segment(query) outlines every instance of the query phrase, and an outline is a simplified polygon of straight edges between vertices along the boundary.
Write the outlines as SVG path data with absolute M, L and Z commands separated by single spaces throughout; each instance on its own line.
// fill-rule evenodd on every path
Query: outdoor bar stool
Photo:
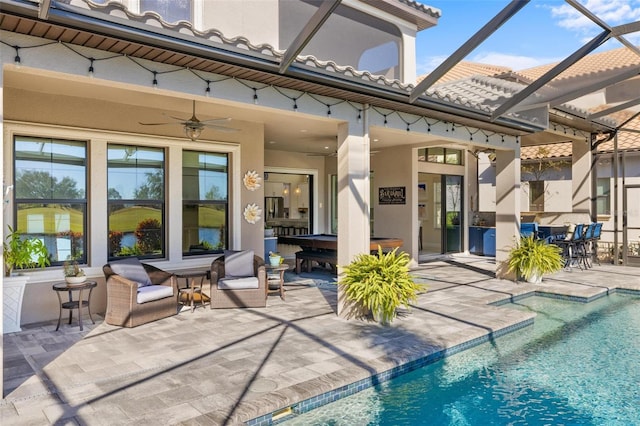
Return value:
M 592 238 L 595 226 L 595 223 L 591 223 L 583 226 L 584 231 L 582 237 L 577 241 L 578 247 L 578 251 L 579 261 L 584 265 L 585 269 L 593 267 L 590 261 L 591 251 L 589 245 Z
M 562 255 L 565 262 L 564 267 L 569 269 L 572 265 L 576 265 L 582 270 L 582 266 L 579 261 L 578 252 L 578 242 L 582 237 L 584 224 L 578 224 L 576 225 L 571 225 L 567 230 L 566 237 L 562 240 L 557 240 L 553 243 L 562 248 Z
M 600 239 L 603 223 L 599 222 L 594 224 L 593 231 L 589 239 L 587 239 L 586 244 L 587 255 L 592 263 L 592 265 L 594 261 L 600 266 L 598 255 L 598 242 Z

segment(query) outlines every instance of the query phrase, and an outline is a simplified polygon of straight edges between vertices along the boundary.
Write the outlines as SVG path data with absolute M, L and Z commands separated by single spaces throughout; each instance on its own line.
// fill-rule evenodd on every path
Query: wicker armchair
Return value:
M 211 298 L 210 308 L 260 307 L 266 307 L 266 273 L 263 258 L 254 255 L 253 262 L 254 276 L 258 278 L 258 288 L 242 289 L 220 289 L 217 282 L 225 277 L 225 256 L 219 257 L 212 262 L 211 267 L 210 292 Z
M 153 285 L 160 285 L 172 287 L 172 295 L 143 303 L 137 303 L 138 283 L 115 273 L 112 269 L 110 264 L 105 264 L 103 268 L 107 286 L 107 307 L 105 320 L 108 324 L 126 327 L 133 327 L 177 314 L 178 304 L 178 290 L 175 275 L 148 264 L 142 264 Z

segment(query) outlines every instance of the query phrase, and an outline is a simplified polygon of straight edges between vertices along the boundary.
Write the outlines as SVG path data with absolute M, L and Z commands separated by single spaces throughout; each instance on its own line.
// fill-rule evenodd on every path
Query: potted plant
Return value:
M 49 265 L 49 259 L 48 252 L 44 243 L 38 239 L 23 239 L 20 233 L 9 226 L 9 231 L 3 243 L 3 249 L 5 276 L 3 280 L 3 333 L 8 333 L 21 331 L 20 327 L 22 302 L 25 288 L 29 275 L 15 275 L 15 269 L 23 269 L 37 267 L 43 267 Z
M 5 276 L 11 276 L 15 269 L 24 269 L 38 267 L 42 268 L 50 264 L 48 251 L 43 241 L 39 239 L 31 238 L 23 239 L 19 232 L 8 226 L 9 232 L 3 244 L 3 248 L 5 272 Z
M 523 277 L 527 282 L 536 283 L 540 283 L 544 274 L 556 272 L 564 267 L 564 262 L 561 248 L 542 239 L 538 239 L 533 235 L 521 237 L 516 246 L 511 249 L 507 262 L 508 266 L 508 272 L 512 273 L 516 273 L 519 277 Z
M 269 251 L 269 261 L 270 265 L 275 266 L 280 265 L 283 261 L 285 259 L 276 252 Z
M 76 284 L 83 283 L 86 279 L 86 275 L 84 271 L 80 268 L 78 263 L 75 258 L 71 257 L 63 263 L 63 270 L 66 282 L 70 284 Z
M 338 284 L 344 292 L 346 300 L 350 303 L 351 314 L 364 308 L 381 324 L 389 324 L 397 315 L 397 308 L 403 305 L 408 309 L 410 303 L 416 301 L 418 293 L 426 291 L 426 285 L 416 283 L 410 274 L 408 265 L 410 258 L 406 252 L 398 253 L 397 248 L 385 254 L 379 246 L 377 254 L 360 254 L 348 265 L 344 267 L 344 274 Z

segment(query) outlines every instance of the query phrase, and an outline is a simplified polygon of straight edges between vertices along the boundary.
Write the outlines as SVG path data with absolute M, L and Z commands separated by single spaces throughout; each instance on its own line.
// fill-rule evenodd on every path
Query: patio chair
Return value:
M 211 299 L 210 308 L 265 307 L 267 294 L 266 289 L 266 272 L 263 259 L 255 255 L 252 250 L 235 252 L 226 250 L 224 255 L 214 260 L 211 265 L 210 294 Z
M 108 324 L 125 327 L 133 327 L 174 315 L 178 312 L 178 294 L 177 281 L 174 274 L 162 270 L 151 265 L 140 263 L 137 258 L 129 258 L 109 263 L 103 266 L 107 287 L 107 307 L 105 320 Z
M 565 260 L 565 268 L 568 268 L 575 264 L 582 270 L 582 264 L 580 260 L 580 242 L 583 237 L 584 224 L 579 224 L 573 225 L 573 224 L 569 226 L 565 235 L 565 239 L 561 240 L 555 240 L 553 243 L 561 247 L 563 251 L 562 255 Z

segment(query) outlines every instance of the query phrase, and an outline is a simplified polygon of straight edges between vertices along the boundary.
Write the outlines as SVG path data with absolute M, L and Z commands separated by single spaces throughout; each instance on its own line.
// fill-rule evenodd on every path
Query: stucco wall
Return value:
M 417 156 L 416 150 L 406 146 L 383 150 L 371 157 L 371 169 L 374 175 L 372 189 L 372 204 L 374 211 L 374 236 L 401 238 L 404 243 L 401 249 L 417 257 L 417 249 L 415 252 L 413 245 L 417 246 Z M 406 204 L 392 205 L 380 205 L 378 194 L 380 187 L 404 187 L 406 195 Z M 412 244 L 414 240 L 416 244 Z

